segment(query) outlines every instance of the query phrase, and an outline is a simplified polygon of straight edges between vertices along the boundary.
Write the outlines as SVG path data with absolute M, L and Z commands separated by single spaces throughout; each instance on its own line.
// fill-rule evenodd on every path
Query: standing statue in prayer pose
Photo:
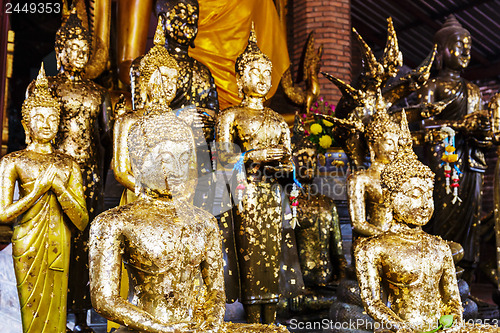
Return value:
M 418 92 L 423 108 L 421 114 L 423 118 L 431 118 L 431 128 L 427 135 L 429 139 L 426 154 L 427 163 L 436 175 L 436 183 L 434 196 L 436 211 L 428 227 L 428 231 L 441 236 L 445 239 L 455 241 L 463 246 L 465 255 L 461 263 L 469 276 L 479 261 L 479 232 L 482 195 L 483 174 L 487 167 L 481 147 L 488 144 L 486 137 L 489 129 L 488 115 L 482 112 L 482 101 L 479 88 L 461 77 L 461 73 L 470 62 L 471 38 L 470 33 L 460 25 L 454 16 L 450 16 L 442 27 L 435 35 L 434 40 L 438 47 L 438 53 L 436 60 L 439 70 L 437 77 L 433 78 Z M 455 129 L 455 154 L 458 158 L 447 175 L 445 171 L 446 164 L 442 159 L 446 153 L 444 143 L 436 132 L 445 125 Z M 458 191 L 450 190 L 446 183 L 446 176 L 451 174 L 452 179 L 456 173 Z M 444 101 L 452 101 L 443 109 L 434 110 L 434 105 Z
M 151 113 L 138 120 L 132 127 L 128 136 L 128 148 L 139 196 L 134 202 L 111 209 L 101 214 L 92 222 L 90 240 L 90 276 L 92 300 L 95 310 L 103 316 L 123 325 L 117 332 L 264 332 L 289 332 L 283 327 L 224 323 L 225 300 L 223 274 L 223 258 L 221 248 L 221 238 L 217 222 L 211 214 L 191 204 L 182 197 L 188 183 L 192 180 L 190 174 L 197 169 L 194 136 L 188 125 L 169 112 L 162 114 Z M 122 262 L 127 266 L 133 296 L 132 303 L 120 296 L 120 281 Z
M 238 86 L 243 99 L 240 105 L 223 110 L 219 116 L 216 129 L 216 138 L 218 145 L 219 157 L 222 163 L 237 163 L 238 195 L 241 204 L 235 216 L 235 237 L 240 272 L 241 292 L 241 301 L 244 305 L 248 322 L 257 323 L 262 320 L 265 324 L 275 322 L 276 305 L 279 297 L 279 268 L 281 245 L 282 221 L 281 199 L 276 182 L 276 173 L 292 170 L 290 134 L 286 121 L 276 112 L 263 106 L 264 99 L 270 88 L 272 64 L 267 56 L 259 50 L 255 34 L 252 28 L 247 48 L 236 60 L 236 77 Z M 246 170 L 246 175 L 241 167 L 243 163 Z
M 111 147 L 111 139 L 109 133 L 109 104 L 105 90 L 90 80 L 82 78 L 89 56 L 90 35 L 83 27 L 75 8 L 57 32 L 55 46 L 57 63 L 59 72 L 56 76 L 48 78 L 50 90 L 60 103 L 61 107 L 61 113 L 58 133 L 55 139 L 55 148 L 59 151 L 73 157 L 78 163 L 82 171 L 83 184 L 85 197 L 90 219 L 96 216 L 103 208 L 103 179 L 107 166 L 104 165 L 103 147 Z M 69 309 L 76 314 L 76 323 L 75 330 L 86 329 L 86 320 L 87 310 L 91 308 L 88 284 L 88 227 L 81 232 L 75 235 L 72 241 L 71 263 L 69 289 Z
M 53 98 L 48 89 L 47 79 L 42 67 L 33 88 L 32 94 L 25 100 L 22 107 L 23 125 L 25 129 L 27 141 L 27 148 L 4 156 L 0 162 L 0 223 L 12 223 L 17 218 L 12 239 L 14 265 L 21 308 L 23 333 L 66 333 L 66 319 L 67 291 L 72 229 L 82 230 L 89 224 L 82 184 L 82 176 L 79 166 L 73 158 L 54 149 L 50 142 L 56 137 L 61 109 L 57 100 Z M 16 181 L 21 195 L 18 201 L 13 202 Z
M 402 149 L 397 158 L 386 167 L 380 176 L 386 205 L 393 211 L 394 221 L 388 231 L 373 237 L 361 239 L 355 247 L 354 254 L 356 262 L 356 269 L 361 291 L 361 295 L 366 312 L 376 320 L 383 329 L 379 332 L 395 332 L 404 333 L 429 331 L 438 326 L 438 320 L 446 314 L 454 319 L 453 327 L 449 328 L 449 332 L 500 332 L 497 326 L 465 324 L 462 317 L 463 311 L 451 251 L 448 243 L 438 236 L 429 235 L 421 229 L 430 219 L 434 211 L 433 192 L 433 183 L 434 173 L 419 161 L 411 149 Z M 383 301 L 382 288 L 387 292 L 388 302 Z

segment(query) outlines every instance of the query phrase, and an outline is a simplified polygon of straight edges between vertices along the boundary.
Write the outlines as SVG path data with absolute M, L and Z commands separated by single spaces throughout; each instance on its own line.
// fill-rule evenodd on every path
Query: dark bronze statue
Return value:
M 426 154 L 427 163 L 436 174 L 436 184 L 434 189 L 435 213 L 427 230 L 446 239 L 460 243 L 464 247 L 465 255 L 461 263 L 469 274 L 477 265 L 479 258 L 479 236 L 478 231 L 480 223 L 483 175 L 487 167 L 481 147 L 488 144 L 487 135 L 489 123 L 486 113 L 482 113 L 482 98 L 478 87 L 460 76 L 470 62 L 471 38 L 470 33 L 460 25 L 454 16 L 450 16 L 442 27 L 435 35 L 434 40 L 438 48 L 436 62 L 440 73 L 417 92 L 422 105 L 421 117 L 428 118 Z M 455 153 L 458 158 L 455 164 L 458 169 L 458 200 L 447 190 L 446 175 L 442 158 L 445 153 L 445 145 L 438 134 L 439 129 L 445 125 L 455 129 Z M 443 101 L 448 103 L 444 109 L 435 109 L 434 105 Z

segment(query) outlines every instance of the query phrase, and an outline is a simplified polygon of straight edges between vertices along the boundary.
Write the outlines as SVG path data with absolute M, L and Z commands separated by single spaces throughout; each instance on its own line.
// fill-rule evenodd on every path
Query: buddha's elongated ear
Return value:
M 28 126 L 27 125 L 23 119 L 21 122 L 25 132 L 25 143 L 28 145 L 32 142 L 31 133 Z
M 243 81 L 241 76 L 237 75 L 236 81 L 238 89 L 238 96 L 239 98 L 243 98 L 244 97 L 243 86 Z

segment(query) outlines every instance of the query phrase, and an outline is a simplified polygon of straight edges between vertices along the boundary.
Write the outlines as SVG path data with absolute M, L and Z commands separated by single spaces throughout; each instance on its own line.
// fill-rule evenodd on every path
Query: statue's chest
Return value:
M 39 177 L 43 175 L 49 165 L 53 167 L 56 171 L 56 177 L 64 184 L 68 183 L 71 172 L 71 166 L 67 160 L 59 158 L 53 154 L 48 154 L 46 155 L 42 154 L 28 153 L 26 157 L 22 158 L 17 169 L 21 183 L 25 187 L 31 187 Z
M 440 275 L 443 270 L 442 264 L 444 260 L 443 254 L 439 251 L 431 244 L 424 242 L 417 241 L 417 242 L 407 244 L 403 246 L 395 245 L 392 251 L 387 254 L 383 264 L 383 274 L 391 284 L 402 287 L 409 287 L 421 284 L 426 279 Z
M 301 194 L 299 197 L 298 215 L 300 226 L 304 228 L 313 227 L 317 227 L 324 224 L 329 225 L 332 220 L 332 208 L 330 204 L 322 198 L 320 196 L 308 194 Z
M 238 117 L 237 122 L 237 129 L 238 135 L 243 142 L 249 143 L 253 146 L 268 146 L 277 145 L 280 141 L 282 134 L 281 122 L 276 119 L 265 115 L 249 116 L 244 114 Z
M 81 122 L 93 122 L 96 118 L 99 112 L 102 101 L 102 96 L 100 92 L 83 82 L 65 82 L 57 86 L 56 87 L 56 94 L 62 106 L 61 119 L 63 121 L 72 119 Z
M 369 203 L 378 205 L 379 204 L 383 203 L 383 194 L 380 182 L 376 182 L 374 181 L 369 184 L 367 184 L 366 189 L 366 195 L 367 193 L 366 199 Z
M 210 83 L 209 79 L 204 72 L 195 62 L 191 61 L 182 60 L 178 61 L 180 69 L 178 79 L 178 90 L 183 92 L 188 95 L 185 98 L 194 100 L 199 99 L 208 94 L 208 90 L 210 89 Z
M 198 227 L 179 223 L 167 223 L 163 225 L 160 223 L 156 222 L 154 223 L 142 223 L 135 228 L 128 234 L 126 244 L 129 261 L 134 266 L 144 268 L 148 270 L 162 272 L 177 267 L 186 269 L 199 266 L 204 257 L 205 245 L 204 230 Z M 155 221 L 162 221 L 159 215 Z

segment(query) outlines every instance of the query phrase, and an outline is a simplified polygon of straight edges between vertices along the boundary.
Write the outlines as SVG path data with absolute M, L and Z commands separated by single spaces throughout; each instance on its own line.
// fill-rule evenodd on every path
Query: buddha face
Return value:
M 30 111 L 29 116 L 27 123 L 23 123 L 27 135 L 29 135 L 32 140 L 39 143 L 47 143 L 53 140 L 57 134 L 59 122 L 59 115 L 57 110 L 53 108 L 49 107 L 35 107 Z
M 394 133 L 386 132 L 382 136 L 379 140 L 372 144 L 372 148 L 375 155 L 375 159 L 380 162 L 386 164 L 390 163 L 395 157 L 397 153 L 398 149 L 398 139 L 399 139 L 398 135 Z
M 176 69 L 161 66 L 153 73 L 150 79 L 147 84 L 147 89 L 150 100 L 157 101 L 164 101 L 169 104 L 174 98 L 176 93 L 177 83 L 177 79 L 178 73 Z
M 169 148 L 164 150 L 160 156 L 161 160 L 161 169 L 165 178 L 165 181 L 172 192 L 181 194 L 184 190 L 185 185 L 188 179 L 191 156 L 192 156 L 192 148 L 190 144 L 186 142 L 181 142 L 167 141 L 164 145 Z
M 430 179 L 426 179 L 417 177 L 413 177 L 404 183 L 400 190 L 392 194 L 392 204 L 394 217 L 397 221 L 417 226 L 423 226 L 429 221 L 433 213 L 434 208 L 433 193 L 433 181 Z
M 145 160 L 140 173 L 137 177 L 141 180 L 145 187 L 160 192 L 164 192 L 179 196 L 184 195 L 186 190 L 186 185 L 188 181 L 190 168 L 192 167 L 192 163 L 193 145 L 185 141 L 179 141 L 165 140 L 154 147 Z
M 466 68 L 470 62 L 471 42 L 471 37 L 467 32 L 463 31 L 459 31 L 452 34 L 447 40 L 445 49 L 443 51 L 443 61 L 446 67 L 457 70 L 461 70 Z
M 84 69 L 88 61 L 89 57 L 89 46 L 87 41 L 82 39 L 75 39 L 66 40 L 65 46 L 62 50 L 58 56 L 60 63 L 65 70 L 81 72 Z
M 270 90 L 271 86 L 271 78 L 272 68 L 269 62 L 261 58 L 260 59 L 254 60 L 248 63 L 245 67 L 243 72 L 243 76 L 238 79 L 238 84 L 241 88 L 244 95 L 252 97 L 259 97 L 264 98 Z
M 169 10 L 165 14 L 165 21 L 164 26 L 167 36 L 177 41 L 178 43 L 188 45 L 192 43 L 196 36 L 198 31 L 198 25 L 199 7 L 197 1 L 191 1 L 180 1 L 174 2 L 175 4 L 169 6 Z

